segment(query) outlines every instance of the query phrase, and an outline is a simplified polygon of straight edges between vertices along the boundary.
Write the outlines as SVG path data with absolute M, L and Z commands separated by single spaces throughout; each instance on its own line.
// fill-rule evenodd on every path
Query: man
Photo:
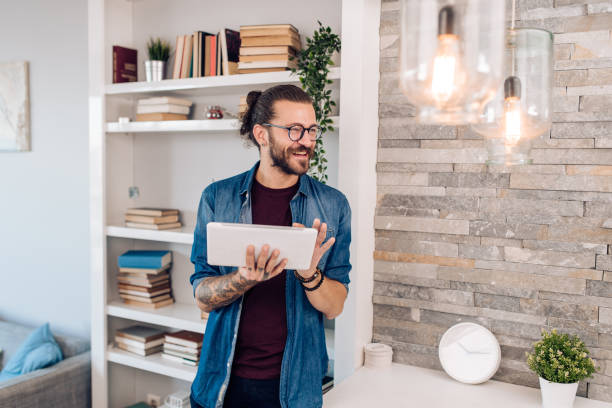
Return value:
M 328 363 L 323 326 L 323 315 L 332 320 L 342 312 L 349 284 L 350 206 L 342 193 L 313 179 L 306 174 L 319 132 L 311 98 L 300 88 L 290 85 L 280 85 L 261 92 L 250 92 L 247 98 L 248 110 L 242 119 L 241 134 L 256 144 L 260 152 L 260 160 L 250 171 L 209 185 L 203 192 L 199 207 L 191 258 L 196 270 L 190 278 L 198 307 L 209 313 L 197 375 L 191 387 L 191 403 L 193 408 L 253 408 L 262 407 L 307 408 L 322 406 L 322 379 L 326 372 Z M 239 268 L 220 267 L 208 265 L 206 250 L 206 224 L 211 221 L 293 226 L 311 225 L 319 231 L 309 270 L 283 270 L 288 260 L 279 258 L 278 250 L 264 246 L 255 260 L 253 245 L 247 249 L 244 266 Z

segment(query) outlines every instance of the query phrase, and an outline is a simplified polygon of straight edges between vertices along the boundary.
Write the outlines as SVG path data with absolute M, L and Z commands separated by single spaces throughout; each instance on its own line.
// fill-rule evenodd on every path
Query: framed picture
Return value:
M 22 61 L 20 62 L 12 62 L 0 63 L 0 151 L 18 152 L 19 151 L 30 151 L 30 117 L 29 94 L 29 75 L 28 62 Z

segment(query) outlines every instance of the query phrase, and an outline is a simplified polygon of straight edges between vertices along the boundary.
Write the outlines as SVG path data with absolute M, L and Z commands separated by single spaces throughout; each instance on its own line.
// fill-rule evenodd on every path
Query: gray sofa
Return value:
M 0 382 L 0 408 L 26 408 L 37 407 L 60 408 L 79 408 L 91 406 L 91 395 L 90 346 L 88 341 L 76 338 L 53 335 L 62 350 L 65 359 L 52 366 L 34 371 L 5 381 Z M 13 323 L 0 320 L 0 346 L 4 351 L 0 367 L 7 362 L 20 345 L 34 329 Z

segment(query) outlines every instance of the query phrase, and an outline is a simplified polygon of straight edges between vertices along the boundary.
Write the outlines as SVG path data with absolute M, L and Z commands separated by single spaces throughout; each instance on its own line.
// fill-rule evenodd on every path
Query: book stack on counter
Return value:
M 169 271 L 172 264 L 172 253 L 168 251 L 130 250 L 121 255 L 118 260 L 119 265 L 118 284 L 119 294 L 124 303 L 132 305 L 155 309 L 172 304 L 174 300 L 172 296 Z
M 178 332 L 165 334 L 164 339 L 162 357 L 175 362 L 193 366 L 197 366 L 199 361 L 203 338 L 203 334 L 184 330 L 183 330 Z
M 190 112 L 190 108 L 193 103 L 189 100 L 173 97 L 162 96 L 164 97 L 155 97 L 138 100 L 137 109 L 136 121 L 157 121 L 180 120 L 186 120 Z
M 300 35 L 295 27 L 289 24 L 281 25 L 241 26 L 240 31 L 241 42 L 240 53 L 238 68 L 240 74 L 249 73 L 283 71 L 297 67 L 297 59 L 289 59 L 295 56 L 297 51 L 301 49 Z
M 129 208 L 125 215 L 126 227 L 159 230 L 163 230 L 181 228 L 182 226 L 179 217 L 179 210 L 175 209 L 167 209 L 157 208 L 142 207 L 138 208 Z
M 216 34 L 209 33 L 204 31 L 196 31 L 192 34 L 177 36 L 176 43 L 176 50 L 172 76 L 173 79 L 202 77 L 237 74 L 237 68 L 240 45 L 240 32 L 225 28 Z
M 167 332 L 154 328 L 138 325 L 133 325 L 116 331 L 115 340 L 116 347 L 129 352 L 142 356 L 146 356 L 161 352 L 163 348 L 164 336 Z

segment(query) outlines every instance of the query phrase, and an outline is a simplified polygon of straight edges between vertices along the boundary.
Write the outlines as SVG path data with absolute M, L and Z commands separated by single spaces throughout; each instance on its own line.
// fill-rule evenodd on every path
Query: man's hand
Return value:
M 315 219 L 311 228 L 318 230 L 318 233 L 311 263 L 309 270 L 297 270 L 298 274 L 304 278 L 307 279 L 313 276 L 316 271 L 318 264 L 322 257 L 331 247 L 335 243 L 335 238 L 333 237 L 323 244 L 323 240 L 325 239 L 327 231 L 327 223 L 321 223 L 319 219 Z M 304 225 L 297 223 L 293 223 L 293 227 L 304 227 Z
M 288 261 L 286 258 L 276 263 L 280 252 L 276 249 L 272 252 L 272 256 L 268 259 L 269 245 L 264 245 L 255 264 L 254 248 L 252 244 L 247 248 L 246 257 L 246 265 L 231 273 L 226 275 L 204 278 L 196 289 L 196 303 L 200 309 L 210 313 L 213 310 L 230 304 L 251 288 L 260 282 L 273 278 L 282 272 Z
M 277 263 L 277 260 L 280 253 L 279 249 L 274 249 L 269 259 L 268 260 L 269 247 L 268 245 L 264 245 L 261 250 L 256 262 L 255 263 L 254 246 L 250 244 L 247 248 L 246 259 L 246 266 L 239 268 L 238 273 L 246 280 L 250 282 L 256 283 L 268 280 L 280 274 L 284 269 L 288 261 L 286 258 Z

